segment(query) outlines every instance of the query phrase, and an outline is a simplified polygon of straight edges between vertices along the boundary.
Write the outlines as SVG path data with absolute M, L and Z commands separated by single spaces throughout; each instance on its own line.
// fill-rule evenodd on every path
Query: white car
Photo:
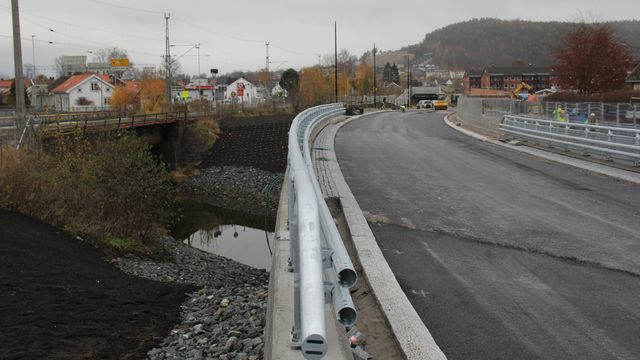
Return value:
M 420 100 L 417 104 L 416 108 L 419 109 L 431 109 L 433 108 L 433 104 L 431 100 Z

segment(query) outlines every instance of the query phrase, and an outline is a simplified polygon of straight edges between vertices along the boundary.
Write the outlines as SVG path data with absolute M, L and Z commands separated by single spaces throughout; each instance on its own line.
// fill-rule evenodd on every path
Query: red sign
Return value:
M 237 84 L 237 90 L 238 96 L 242 97 L 244 95 L 244 91 L 245 87 L 244 83 L 241 83 L 241 82 Z

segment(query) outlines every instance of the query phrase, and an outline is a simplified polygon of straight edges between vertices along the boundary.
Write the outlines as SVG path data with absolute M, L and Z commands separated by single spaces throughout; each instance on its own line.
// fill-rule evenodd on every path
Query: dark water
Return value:
M 257 216 L 237 211 L 224 209 L 204 204 L 190 202 L 182 205 L 182 220 L 174 225 L 171 231 L 172 236 L 192 246 L 208 252 L 227 257 L 239 262 L 256 268 L 269 270 L 271 266 L 271 248 L 274 238 L 275 218 Z

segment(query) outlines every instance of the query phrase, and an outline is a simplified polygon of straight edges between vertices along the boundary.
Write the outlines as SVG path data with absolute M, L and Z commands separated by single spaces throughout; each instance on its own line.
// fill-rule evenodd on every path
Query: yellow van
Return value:
M 447 110 L 448 108 L 448 101 L 446 97 L 447 96 L 441 95 L 438 98 L 438 100 L 434 100 L 433 103 L 434 109 L 437 110 Z

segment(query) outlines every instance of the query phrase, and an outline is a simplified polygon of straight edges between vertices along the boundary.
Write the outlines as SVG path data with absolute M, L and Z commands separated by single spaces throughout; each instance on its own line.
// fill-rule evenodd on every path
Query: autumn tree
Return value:
M 362 96 L 371 94 L 373 91 L 373 78 L 374 76 L 373 67 L 369 65 L 364 61 L 357 66 L 356 71 L 355 80 L 356 94 Z
M 159 113 L 167 110 L 166 87 L 166 80 L 153 71 L 144 71 L 141 76 L 140 85 L 140 93 L 139 91 L 141 111 L 145 113 Z
M 118 109 L 122 112 L 134 111 L 138 110 L 140 103 L 138 95 L 138 90 L 134 88 L 122 85 L 118 85 L 114 90 L 112 96 L 110 100 L 110 108 Z
M 560 79 L 562 88 L 574 89 L 583 95 L 615 90 L 623 86 L 628 71 L 633 61 L 631 49 L 619 40 L 611 27 L 605 24 L 593 24 L 581 23 L 576 25 L 574 29 L 566 34 L 562 47 L 556 48 L 552 51 L 556 62 L 554 68 Z
M 330 101 L 332 94 L 331 89 L 333 88 L 324 76 L 319 66 L 302 68 L 300 72 L 299 89 L 299 94 L 301 102 L 304 106 L 308 107 L 326 103 Z

